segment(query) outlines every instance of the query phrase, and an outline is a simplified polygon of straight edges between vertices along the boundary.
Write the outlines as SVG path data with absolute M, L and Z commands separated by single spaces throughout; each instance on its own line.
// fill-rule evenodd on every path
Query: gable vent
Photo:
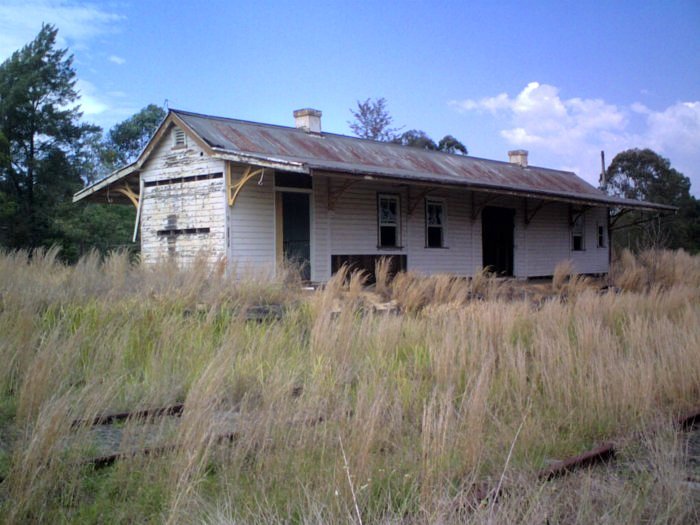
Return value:
M 184 147 L 185 145 L 185 134 L 183 130 L 179 128 L 175 127 L 173 131 L 173 147 Z

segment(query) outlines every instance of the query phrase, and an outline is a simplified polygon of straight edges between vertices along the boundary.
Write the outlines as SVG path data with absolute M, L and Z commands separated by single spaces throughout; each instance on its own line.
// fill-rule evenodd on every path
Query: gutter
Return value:
M 308 174 L 310 171 L 309 167 L 306 163 L 297 161 L 292 161 L 266 156 L 262 156 L 243 153 L 233 153 L 224 149 L 215 147 L 211 149 L 215 153 L 211 156 L 218 159 L 254 165 L 267 168 L 278 169 L 300 173 Z

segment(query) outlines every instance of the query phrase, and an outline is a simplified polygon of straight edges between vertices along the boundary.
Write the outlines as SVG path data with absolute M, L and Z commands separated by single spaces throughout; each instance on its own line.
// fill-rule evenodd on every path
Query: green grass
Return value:
M 481 274 L 472 281 L 439 277 L 427 279 L 409 275 L 382 285 L 383 295 L 407 306 L 402 315 L 372 313 L 371 295 L 338 279 L 311 295 L 283 282 L 255 278 L 239 281 L 221 274 L 128 264 L 119 253 L 103 262 L 88 258 L 75 267 L 61 266 L 50 252 L 29 258 L 21 254 L 0 254 L 0 360 L 7 365 L 0 369 L 0 474 L 8 478 L 0 486 L 0 515 L 8 522 L 124 523 L 143 522 L 353 522 L 356 503 L 365 522 L 503 521 L 501 519 L 582 522 L 602 516 L 609 501 L 594 494 L 555 495 L 532 477 L 549 460 L 578 453 L 603 440 L 620 438 L 700 402 L 700 262 L 683 254 L 652 256 L 635 263 L 633 277 L 619 278 L 642 288 L 602 296 L 579 280 L 563 281 L 568 301 L 550 301 L 506 300 L 509 286 Z M 80 464 L 96 450 L 86 434 L 70 430 L 70 421 L 103 413 L 168 405 L 179 401 L 189 406 L 176 431 L 162 432 L 182 447 L 161 457 L 128 458 L 98 473 Z M 659 475 L 651 480 L 639 472 L 629 480 L 597 480 L 625 500 L 618 505 L 632 516 L 654 517 L 654 508 L 623 491 L 637 483 L 646 492 L 661 483 L 681 488 L 677 460 L 657 454 Z M 511 496 L 497 508 L 474 508 L 469 496 L 473 482 L 495 483 L 503 476 Z M 248 304 L 285 304 L 285 315 L 280 321 L 246 322 L 242 316 Z M 648 271 L 663 278 L 663 286 L 648 285 L 639 268 L 660 260 L 674 271 Z M 236 430 L 235 442 L 220 444 L 211 435 Z M 692 497 L 677 513 L 687 517 L 698 508 Z M 658 516 L 669 515 L 662 500 L 654 499 Z M 576 512 L 573 501 L 584 502 L 591 510 Z M 128 422 L 122 429 L 128 434 L 136 424 Z M 592 487 L 590 480 L 580 479 L 581 487 Z M 486 300 L 471 300 L 477 290 Z M 220 426 L 230 416 L 234 427 Z

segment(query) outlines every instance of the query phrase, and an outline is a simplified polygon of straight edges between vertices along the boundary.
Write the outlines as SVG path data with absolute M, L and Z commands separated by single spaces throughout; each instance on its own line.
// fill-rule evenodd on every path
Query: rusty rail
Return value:
M 537 477 L 542 480 L 551 480 L 566 475 L 575 470 L 610 461 L 616 457 L 617 451 L 614 443 L 605 443 L 601 445 L 583 453 L 558 462 L 540 471 Z
M 577 470 L 608 462 L 614 461 L 617 455 L 619 446 L 612 442 L 607 442 L 583 453 L 558 462 L 538 472 L 537 479 L 544 481 L 549 481 L 569 474 Z M 92 426 L 113 424 L 117 422 L 135 418 L 142 419 L 151 417 L 180 416 L 184 411 L 184 404 L 180 403 L 169 406 L 132 412 L 123 412 L 96 416 L 91 420 L 76 420 L 72 422 L 71 428 L 77 428 L 84 425 Z M 154 447 L 96 457 L 83 461 L 85 465 L 93 465 L 95 469 L 99 469 L 111 466 L 118 460 L 139 456 L 159 456 L 178 449 L 179 445 L 165 445 L 158 447 Z M 674 422 L 681 430 L 689 430 L 700 425 L 700 406 L 675 418 Z M 478 502 L 491 497 L 498 499 L 503 492 L 490 489 L 486 483 L 481 483 L 471 486 L 472 498 Z M 239 438 L 240 434 L 235 432 L 218 435 L 215 439 L 217 443 L 234 442 Z M 310 423 L 317 424 L 326 421 L 322 415 Z M 295 388 L 292 395 L 296 396 L 300 394 Z M 0 483 L 5 482 L 4 478 L 0 477 Z
M 569 474 L 577 470 L 614 461 L 619 451 L 619 446 L 612 442 L 606 442 L 583 453 L 557 462 L 550 466 L 539 471 L 536 479 L 543 481 L 549 481 Z M 471 501 L 477 503 L 492 498 L 496 500 L 503 494 L 504 488 L 499 491 L 482 482 L 473 485 L 470 490 L 471 494 Z M 673 419 L 673 423 L 682 430 L 687 431 L 700 426 L 700 407 L 691 410 Z
M 128 411 L 110 414 L 99 415 L 91 420 L 83 419 L 77 419 L 71 422 L 71 429 L 78 428 L 84 426 L 110 425 L 119 422 L 131 419 L 143 419 L 167 416 L 181 416 L 184 410 L 184 403 L 179 403 L 164 407 L 154 408 L 131 412 Z
M 568 474 L 576 470 L 612 461 L 616 458 L 619 446 L 612 442 L 607 442 L 581 454 L 559 461 L 548 467 L 539 471 L 537 475 L 538 479 L 548 481 Z M 133 412 L 125 412 L 98 416 L 88 423 L 92 425 L 105 425 L 133 418 L 141 418 L 171 416 L 181 416 L 184 410 L 184 404 L 176 404 L 170 406 Z M 118 453 L 91 459 L 87 462 L 94 464 L 96 468 L 101 468 L 112 464 L 119 459 L 140 455 L 159 455 L 177 449 L 175 445 L 161 446 L 128 453 Z M 700 425 L 700 406 L 694 410 L 677 417 L 674 421 L 683 430 L 689 430 L 696 426 Z M 238 438 L 238 433 L 228 433 L 216 437 L 217 442 L 233 441 Z M 475 491 L 476 494 L 484 496 L 491 492 L 485 485 L 481 484 Z M 73 428 L 86 424 L 87 420 L 74 420 L 72 426 Z M 326 421 L 322 415 L 311 421 L 311 425 Z M 293 396 L 299 395 L 295 388 Z
M 165 445 L 119 453 L 111 454 L 88 459 L 83 462 L 84 465 L 91 465 L 97 470 L 107 467 L 112 466 L 116 461 L 139 456 L 149 456 L 156 457 L 178 450 L 182 446 L 174 445 Z M 231 432 L 215 436 L 214 440 L 217 444 L 221 444 L 227 442 L 231 443 L 239 439 L 240 435 L 238 432 Z

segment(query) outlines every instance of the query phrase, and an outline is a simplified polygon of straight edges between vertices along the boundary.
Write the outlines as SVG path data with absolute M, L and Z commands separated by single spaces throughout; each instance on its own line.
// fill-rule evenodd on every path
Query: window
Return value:
M 574 221 L 572 227 L 572 251 L 582 251 L 585 249 L 584 238 L 584 216 L 583 212 L 579 212 Z
M 173 131 L 173 147 L 176 148 L 185 147 L 185 132 L 181 129 L 176 127 Z
M 390 247 L 395 248 L 399 248 L 400 214 L 400 204 L 399 197 L 396 195 L 378 194 L 378 239 L 380 248 L 385 248 Z
M 444 205 L 442 202 L 433 200 L 425 200 L 425 207 L 426 248 L 442 248 L 445 246 L 444 239 Z
M 598 247 L 601 248 L 605 247 L 605 241 L 604 228 L 601 224 L 597 225 L 597 237 Z

